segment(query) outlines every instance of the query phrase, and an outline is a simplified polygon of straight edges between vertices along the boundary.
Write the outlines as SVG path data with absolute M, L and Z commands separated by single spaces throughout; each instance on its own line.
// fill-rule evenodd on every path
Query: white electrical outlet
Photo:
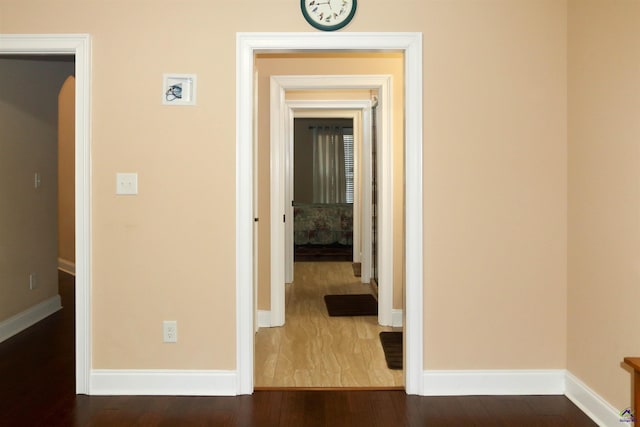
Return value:
M 168 343 L 177 343 L 177 321 L 163 321 L 163 342 Z

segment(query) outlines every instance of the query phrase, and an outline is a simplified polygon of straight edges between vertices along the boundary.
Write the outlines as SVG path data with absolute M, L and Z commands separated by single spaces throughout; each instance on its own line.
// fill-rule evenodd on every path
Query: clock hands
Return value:
M 304 18 L 315 28 L 325 31 L 332 31 L 340 29 L 350 23 L 354 16 L 357 6 L 357 0 L 302 0 L 300 1 Z

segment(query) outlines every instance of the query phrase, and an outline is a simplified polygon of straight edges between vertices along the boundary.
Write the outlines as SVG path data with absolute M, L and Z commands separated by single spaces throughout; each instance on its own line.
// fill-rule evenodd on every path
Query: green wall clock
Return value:
M 324 31 L 334 31 L 342 28 L 348 24 L 354 17 L 357 7 L 357 0 L 301 0 L 300 3 L 303 16 L 309 24 L 318 29 Z

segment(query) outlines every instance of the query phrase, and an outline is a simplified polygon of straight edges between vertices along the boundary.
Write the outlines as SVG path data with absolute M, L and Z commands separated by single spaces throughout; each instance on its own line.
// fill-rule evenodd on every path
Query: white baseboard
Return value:
M 58 269 L 75 276 L 75 264 L 73 261 L 69 261 L 61 258 L 58 258 Z
M 565 395 L 588 416 L 600 426 L 612 427 L 621 425 L 619 412 L 572 374 L 564 370 L 489 370 L 485 371 L 424 371 L 424 387 L 422 395 L 429 396 L 474 395 Z M 185 396 L 231 396 L 238 395 L 237 371 L 157 370 L 92 370 L 91 375 L 90 395 L 162 395 Z
M 565 370 L 498 370 L 434 371 L 424 371 L 422 395 L 429 396 L 478 395 L 563 395 L 565 390 Z
M 59 295 L 56 295 L 36 305 L 1 322 L 0 323 L 0 343 L 19 333 L 38 322 L 61 309 L 61 299 Z
M 619 410 L 616 409 L 571 373 L 567 371 L 566 378 L 566 388 L 565 395 L 577 406 L 595 422 L 600 426 L 605 426 L 609 427 L 625 425 L 631 425 L 631 423 L 626 423 L 622 422 L 619 414 Z M 626 408 L 620 408 L 621 411 Z
M 267 310 L 257 310 L 257 327 L 260 328 L 267 327 L 271 327 L 271 311 Z M 402 327 L 403 323 L 403 310 L 399 309 L 392 309 L 392 327 Z
M 90 395 L 161 395 L 184 396 L 233 396 L 238 394 L 237 375 L 236 371 L 198 370 L 91 370 Z
M 403 325 L 403 310 L 401 309 L 392 309 L 392 327 L 402 327 Z
M 269 310 L 258 310 L 257 313 L 257 324 L 258 328 L 265 327 L 271 327 L 271 311 Z

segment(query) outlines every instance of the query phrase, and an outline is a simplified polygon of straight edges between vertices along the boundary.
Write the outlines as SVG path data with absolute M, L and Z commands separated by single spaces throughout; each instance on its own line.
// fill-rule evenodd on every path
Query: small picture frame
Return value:
M 163 105 L 196 105 L 196 88 L 197 78 L 195 74 L 167 74 L 163 74 L 162 101 Z

